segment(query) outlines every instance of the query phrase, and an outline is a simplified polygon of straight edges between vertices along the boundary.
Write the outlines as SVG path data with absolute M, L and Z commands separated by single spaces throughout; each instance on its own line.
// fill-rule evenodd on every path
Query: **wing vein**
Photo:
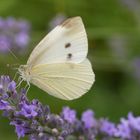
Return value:
M 70 77 L 66 76 L 68 77 L 62 76 L 53 77 L 51 76 L 47 76 L 45 77 L 41 77 L 42 80 L 45 80 L 50 78 L 54 79 L 57 78 L 70 79 L 71 79 L 84 82 L 90 84 L 91 84 L 93 83 L 85 80 L 79 79 L 81 78 Z
M 48 83 L 47 83 L 49 87 L 53 88 L 55 90 L 59 93 L 64 97 L 68 99 L 71 99 L 69 97 L 64 94 L 66 93 L 64 93 L 57 88 L 53 86 Z M 38 79 L 35 80 L 39 81 L 42 85 L 46 85 Z

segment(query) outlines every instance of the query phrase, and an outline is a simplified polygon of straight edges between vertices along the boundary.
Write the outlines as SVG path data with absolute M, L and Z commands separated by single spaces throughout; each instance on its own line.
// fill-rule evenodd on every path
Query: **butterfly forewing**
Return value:
M 61 63 L 71 62 L 74 63 L 79 63 L 81 62 L 86 58 L 88 50 L 88 46 L 87 37 L 83 23 L 81 18 L 79 17 L 73 17 L 75 18 L 70 18 L 55 28 L 41 41 L 33 51 L 30 56 L 26 65 L 35 66 L 42 64 Z

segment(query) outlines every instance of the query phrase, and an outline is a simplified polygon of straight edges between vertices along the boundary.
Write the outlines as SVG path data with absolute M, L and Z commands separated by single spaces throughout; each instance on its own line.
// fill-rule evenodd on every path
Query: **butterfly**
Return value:
M 41 42 L 36 46 L 30 55 L 26 65 L 21 65 L 18 69 L 21 79 L 29 84 L 31 83 L 35 85 L 49 94 L 58 98 L 66 100 L 72 100 L 78 98 L 87 92 L 91 87 L 95 80 L 95 76 L 90 62 L 87 58 L 88 48 L 88 43 L 87 36 L 84 25 L 82 21 L 81 17 L 72 17 L 74 18 L 69 18 L 59 25 L 54 28 L 49 34 L 45 36 Z

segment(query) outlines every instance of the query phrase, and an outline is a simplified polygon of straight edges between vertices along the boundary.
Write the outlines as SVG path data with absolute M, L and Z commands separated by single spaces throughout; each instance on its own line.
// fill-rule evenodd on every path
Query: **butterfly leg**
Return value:
M 25 87 L 26 91 L 27 94 L 30 88 L 30 83 L 28 81 Z
M 17 75 L 20 73 L 16 72 L 13 79 L 15 81 L 17 77 Z
M 16 87 L 17 89 L 19 87 L 24 80 L 20 77 L 18 79 L 18 83 Z M 22 80 L 21 81 L 21 79 L 22 79 Z

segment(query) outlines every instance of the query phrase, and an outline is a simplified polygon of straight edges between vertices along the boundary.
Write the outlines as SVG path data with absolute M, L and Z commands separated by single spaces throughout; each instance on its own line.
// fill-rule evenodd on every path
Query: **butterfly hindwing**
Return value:
M 70 100 L 75 99 L 81 96 L 88 91 L 91 87 L 93 83 L 95 78 L 90 62 L 89 62 L 87 58 L 86 60 L 78 64 L 67 63 L 55 64 L 42 64 L 35 67 L 31 71 L 33 75 L 35 75 L 31 82 L 35 85 L 37 86 L 51 95 L 56 96 L 54 97 L 60 98 L 66 100 Z

